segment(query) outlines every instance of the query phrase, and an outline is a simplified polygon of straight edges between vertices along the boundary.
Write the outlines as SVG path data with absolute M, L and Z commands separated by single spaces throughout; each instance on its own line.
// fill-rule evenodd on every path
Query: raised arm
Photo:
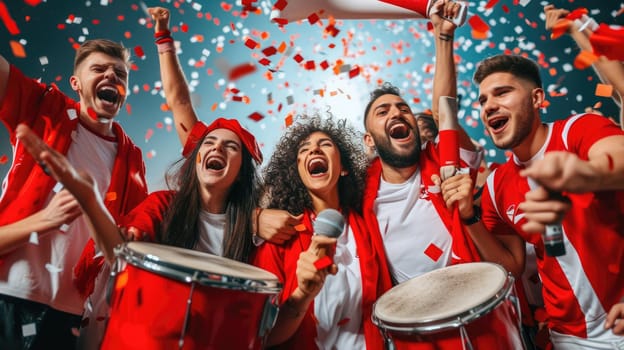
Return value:
M 174 44 L 169 31 L 169 22 L 170 14 L 169 10 L 161 7 L 155 7 L 147 9 L 155 23 L 155 36 L 156 36 L 160 66 L 161 78 L 167 104 L 171 110 L 174 118 L 175 127 L 182 145 L 184 146 L 193 127 L 198 120 L 197 116 L 192 105 L 189 88 L 177 56 Z
M 457 27 L 450 21 L 444 20 L 441 16 L 451 18 L 455 17 L 456 13 L 459 9 L 459 4 L 449 0 L 439 0 L 435 2 L 431 11 L 431 21 L 434 27 L 435 53 L 435 66 L 433 86 L 432 108 L 433 116 L 440 130 L 449 129 L 449 126 L 457 125 L 459 134 L 459 146 L 464 149 L 473 151 L 475 148 L 470 138 L 463 128 L 459 125 L 456 114 L 449 116 L 455 120 L 445 120 L 447 115 L 440 115 L 439 98 L 442 96 L 448 96 L 457 99 L 457 82 L 456 69 L 454 59 L 454 34 Z
M 610 60 L 602 56 L 591 65 L 599 78 L 604 84 L 610 84 L 613 88 L 613 93 L 612 98 L 618 106 L 622 107 L 621 101 L 624 94 L 624 67 L 621 61 Z M 589 38 L 592 33 L 591 22 L 594 20 L 585 15 L 578 21 L 573 21 L 569 27 L 567 32 L 576 43 L 581 50 L 592 52 L 593 50 Z M 546 30 L 551 30 L 571 12 L 567 10 L 555 8 L 555 5 L 546 5 L 544 8 Z M 620 118 L 620 125 L 624 127 L 621 113 Z
M 33 157 L 47 167 L 53 177 L 62 184 L 76 199 L 80 205 L 84 214 L 87 215 L 91 235 L 99 249 L 103 251 L 104 255 L 108 262 L 112 263 L 115 259 L 113 248 L 124 241 L 118 228 L 113 218 L 106 208 L 95 183 L 90 175 L 77 172 L 63 155 L 48 146 L 25 125 L 19 125 L 16 134 L 18 139 L 22 142 Z

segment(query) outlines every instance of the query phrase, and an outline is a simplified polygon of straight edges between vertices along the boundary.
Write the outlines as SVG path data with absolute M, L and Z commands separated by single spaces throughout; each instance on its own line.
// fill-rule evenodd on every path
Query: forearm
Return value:
M 34 214 L 19 221 L 0 227 L 0 255 L 5 254 L 19 247 L 28 242 L 32 232 L 36 232 L 40 234 L 44 233 L 54 228 L 47 222 L 41 218 L 41 211 Z
M 472 225 L 467 225 L 466 228 L 480 255 L 483 260 L 499 264 L 503 266 L 508 271 L 513 274 L 515 278 L 520 278 L 524 270 L 525 261 L 524 244 L 520 237 L 515 236 L 501 237 L 503 240 L 489 232 L 482 222 L 480 221 Z
M 276 323 L 269 336 L 267 343 L 268 347 L 283 343 L 293 336 L 299 327 L 313 299 L 307 297 L 297 288 L 289 298 L 281 305 Z
M 459 147 L 469 150 L 475 150 L 474 146 L 468 135 L 460 124 L 456 115 L 448 116 L 440 114 L 439 97 L 446 96 L 457 98 L 457 84 L 456 69 L 454 59 L 453 36 L 454 32 L 444 33 L 435 30 L 436 62 L 434 75 L 432 105 L 432 113 L 437 125 L 440 130 L 450 129 L 452 125 L 458 130 L 459 136 Z M 455 118 L 452 120 L 446 120 L 446 118 Z
M 174 118 L 175 127 L 182 145 L 185 145 L 189 134 L 197 121 L 197 117 L 194 111 L 187 82 L 175 51 L 159 52 L 160 69 L 162 82 L 167 104 L 171 110 Z
M 81 206 L 84 214 L 86 214 L 88 223 L 90 228 L 90 233 L 97 247 L 102 251 L 106 259 L 109 263 L 113 263 L 115 259 L 114 248 L 124 241 L 118 228 L 112 216 L 99 198 L 94 196 L 90 198 L 79 200 Z
M 605 143 L 591 148 L 589 155 L 589 163 L 595 174 L 595 181 L 591 181 L 588 185 L 594 187 L 589 190 L 595 191 L 614 190 L 620 190 L 624 189 L 624 136 L 612 136 L 604 139 Z

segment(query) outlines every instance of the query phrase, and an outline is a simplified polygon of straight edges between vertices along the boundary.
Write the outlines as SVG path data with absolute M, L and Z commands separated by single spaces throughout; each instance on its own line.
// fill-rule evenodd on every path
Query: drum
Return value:
M 261 349 L 265 339 L 275 322 L 277 314 L 278 297 L 282 287 L 276 276 L 262 269 L 233 260 L 192 250 L 141 242 L 128 242 L 115 250 L 117 258 L 111 278 L 109 296 L 111 312 L 101 349 Z
M 476 349 L 524 349 L 521 331 L 519 309 L 513 288 L 515 279 L 500 266 L 492 263 L 481 262 L 455 265 L 432 271 L 399 284 L 381 296 L 373 307 L 373 321 L 382 332 L 388 349 L 434 349 L 439 350 Z

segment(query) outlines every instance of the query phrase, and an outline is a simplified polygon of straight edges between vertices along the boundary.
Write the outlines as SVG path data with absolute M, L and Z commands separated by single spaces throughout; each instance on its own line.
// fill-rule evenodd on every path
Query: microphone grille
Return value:
M 321 234 L 329 237 L 336 238 L 340 236 L 344 229 L 345 224 L 343 215 L 338 211 L 334 209 L 325 209 L 320 212 L 317 217 L 313 225 L 313 227 L 315 234 Z

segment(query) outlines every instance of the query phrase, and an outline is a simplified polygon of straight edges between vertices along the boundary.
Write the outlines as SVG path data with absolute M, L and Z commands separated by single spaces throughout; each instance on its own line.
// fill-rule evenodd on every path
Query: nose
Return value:
M 497 111 L 499 107 L 498 106 L 492 99 L 487 99 L 489 100 L 485 101 L 481 107 L 482 111 L 482 115 L 486 118 L 491 114 Z
M 118 77 L 116 72 L 115 71 L 114 67 L 110 66 L 106 69 L 105 74 L 105 78 L 109 80 L 117 80 Z

